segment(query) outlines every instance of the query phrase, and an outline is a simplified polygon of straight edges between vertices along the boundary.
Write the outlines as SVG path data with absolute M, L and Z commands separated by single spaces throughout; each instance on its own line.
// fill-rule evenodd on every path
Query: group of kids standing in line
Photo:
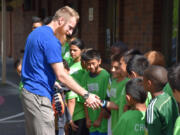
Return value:
M 72 38 L 69 42 L 65 42 L 62 47 L 62 54 L 65 71 L 71 75 L 79 84 L 90 92 L 99 96 L 102 101 L 102 107 L 98 109 L 94 110 L 85 106 L 84 105 L 84 100 L 82 97 L 71 91 L 65 92 L 65 99 L 67 108 L 72 119 L 62 118 L 57 116 L 56 120 L 58 135 L 108 135 L 165 135 L 180 135 L 180 124 L 179 111 L 177 102 L 180 103 L 180 65 L 176 65 L 172 67 L 167 71 L 165 67 L 165 62 L 163 56 L 160 52 L 151 51 L 143 55 L 140 51 L 132 49 L 127 50 L 127 46 L 120 42 L 115 43 L 111 48 L 113 51 L 111 57 L 111 67 L 110 74 L 105 68 L 101 67 L 102 60 L 99 52 L 91 48 L 87 49 L 86 50 L 83 41 L 77 38 Z M 21 60 L 15 63 L 16 70 L 20 73 L 21 69 Z M 24 84 L 20 83 L 20 88 L 21 90 Z

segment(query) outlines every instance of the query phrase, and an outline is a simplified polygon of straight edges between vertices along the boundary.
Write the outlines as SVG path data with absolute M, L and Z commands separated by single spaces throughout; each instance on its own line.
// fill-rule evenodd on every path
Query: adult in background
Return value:
M 78 13 L 73 9 L 67 6 L 65 6 L 57 10 L 51 22 L 47 25 L 37 28 L 30 33 L 27 39 L 26 44 L 22 67 L 22 81 L 24 85 L 22 92 L 22 100 L 23 108 L 25 113 L 26 127 L 26 131 L 27 135 L 55 135 L 54 120 L 54 112 L 51 104 L 52 98 L 53 92 L 54 94 L 53 86 L 56 79 L 63 83 L 73 91 L 84 97 L 86 105 L 94 109 L 101 105 L 99 98 L 93 94 L 88 93 L 85 89 L 80 86 L 65 72 L 64 73 L 64 68 L 61 55 L 61 44 L 55 36 L 55 32 L 62 36 L 71 35 L 79 19 Z

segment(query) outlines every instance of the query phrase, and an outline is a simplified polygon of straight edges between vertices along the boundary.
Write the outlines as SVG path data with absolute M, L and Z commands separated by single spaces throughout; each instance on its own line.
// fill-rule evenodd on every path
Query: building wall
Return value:
M 7 56 L 11 56 L 15 59 L 20 56 L 20 50 L 24 48 L 25 41 L 27 36 L 31 31 L 32 20 L 32 16 L 53 16 L 56 10 L 63 6 L 67 4 L 71 5 L 77 9 L 80 14 L 79 31 L 79 36 L 85 43 L 87 47 L 91 47 L 97 49 L 101 52 L 102 56 L 105 56 L 106 46 L 106 30 L 108 21 L 115 21 L 112 19 L 108 19 L 107 12 L 108 0 L 31 0 L 35 2 L 34 4 L 34 9 L 29 11 L 24 11 L 22 6 L 14 9 L 13 12 L 7 12 L 7 27 L 8 31 L 7 36 Z M 118 30 L 116 30 L 116 40 L 121 40 L 127 44 L 131 48 L 135 48 L 139 49 L 144 52 L 152 49 L 161 50 L 161 32 L 162 26 L 161 28 L 162 19 L 161 21 L 162 9 L 162 1 L 152 0 L 138 0 L 138 2 L 133 0 L 117 0 L 118 2 L 116 6 L 119 7 L 117 15 L 118 23 Z M 93 20 L 89 20 L 89 8 L 93 9 Z M 0 23 L 1 26 L 1 20 Z
M 152 0 L 139 0 L 138 2 L 131 0 L 124 0 L 124 18 L 123 22 L 124 26 L 123 40 L 130 48 L 134 48 L 139 49 L 143 51 L 146 51 L 152 48 L 153 38 L 153 26 L 154 28 L 153 19 L 154 1 Z

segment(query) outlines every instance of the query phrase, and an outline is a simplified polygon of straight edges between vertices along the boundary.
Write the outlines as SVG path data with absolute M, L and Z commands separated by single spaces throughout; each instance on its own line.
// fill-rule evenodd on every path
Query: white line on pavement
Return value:
M 8 120 L 19 117 L 24 115 L 24 112 L 22 112 L 11 116 L 0 119 L 0 122 Z

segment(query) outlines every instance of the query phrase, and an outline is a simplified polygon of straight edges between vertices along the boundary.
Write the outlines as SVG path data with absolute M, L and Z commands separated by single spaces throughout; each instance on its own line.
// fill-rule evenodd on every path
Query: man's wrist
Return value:
M 84 94 L 83 97 L 86 101 L 89 97 L 90 93 L 87 91 L 88 92 Z

